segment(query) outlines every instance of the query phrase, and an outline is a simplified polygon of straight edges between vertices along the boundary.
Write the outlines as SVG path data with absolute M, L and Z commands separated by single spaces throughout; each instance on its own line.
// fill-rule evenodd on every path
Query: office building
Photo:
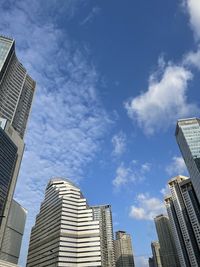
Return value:
M 149 257 L 148 261 L 149 265 L 149 267 L 155 267 L 153 257 Z
M 199 212 L 200 212 L 199 205 L 196 195 L 193 189 L 191 181 L 187 177 L 179 175 L 171 179 L 168 184 L 171 192 L 171 196 L 165 198 L 165 202 L 167 209 L 174 237 L 178 255 L 179 255 L 179 261 L 181 262 L 181 266 L 200 266 L 200 230 L 199 219 L 200 221 Z
M 94 220 L 98 220 L 100 224 L 100 234 L 101 246 L 102 266 L 107 267 L 113 267 L 115 266 L 115 262 L 113 236 L 113 232 L 112 215 L 111 206 L 109 205 L 103 205 L 99 206 L 91 206 L 93 213 Z
M 18 60 L 15 51 L 15 40 L 2 36 L 0 36 L 0 117 L 7 119 L 18 133 L 23 138 L 26 128 L 27 122 L 29 115 L 35 89 L 35 83 L 31 77 L 28 74 L 26 70 L 23 66 Z
M 5 232 L 2 243 L 2 248 L 0 252 L 0 258 L 5 261 L 15 264 L 19 263 L 18 262 L 20 251 L 22 239 L 24 231 L 25 224 L 26 218 L 26 210 L 18 203 L 14 200 L 12 200 L 11 207 L 9 212 L 8 221 L 6 227 Z
M 169 222 L 169 218 L 165 215 L 161 214 L 161 215 L 156 216 L 154 220 L 158 237 L 159 242 L 160 246 L 160 252 L 161 262 L 163 267 L 180 267 L 180 266 L 177 254 L 176 249 Z
M 41 205 L 40 211 L 36 218 L 35 226 L 32 228 L 27 263 L 27 267 L 42 267 L 44 266 L 53 267 L 57 266 L 62 267 L 66 266 L 91 267 L 95 267 L 102 266 L 101 257 L 100 232 L 99 221 L 93 219 L 93 210 L 88 205 L 86 200 L 78 187 L 68 180 L 61 178 L 56 178 L 50 180 L 47 186 L 45 194 L 45 198 Z
M 186 119 L 178 120 L 175 133 L 177 141 L 178 144 L 181 152 L 189 173 L 195 191 L 200 204 L 200 120 L 196 118 L 188 118 L 190 119 Z
M 24 142 L 16 131 L 9 122 L 5 119 L 0 118 L 0 252 L 1 250 L 2 242 L 8 220 L 10 207 L 12 200 L 19 170 L 24 149 Z M 1 258 L 1 253 L 0 256 Z
M 18 265 L 5 261 L 0 259 L 0 267 L 20 267 Z
M 116 263 L 116 267 L 132 267 L 136 266 L 134 264 L 133 252 L 132 248 L 131 239 L 130 235 L 128 234 L 124 231 L 117 231 L 116 234 L 116 240 L 114 240 L 114 246 Z
M 160 245 L 158 241 L 155 241 L 151 243 L 151 247 L 153 256 L 152 260 L 153 258 L 153 263 L 154 265 L 152 266 L 157 267 L 162 267 L 161 259 L 160 254 Z

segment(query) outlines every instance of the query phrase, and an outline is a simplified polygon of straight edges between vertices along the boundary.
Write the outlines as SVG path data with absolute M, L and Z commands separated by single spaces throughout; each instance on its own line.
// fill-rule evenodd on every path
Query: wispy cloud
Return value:
M 148 267 L 149 266 L 148 262 L 148 258 L 144 256 L 136 256 L 135 258 L 134 256 L 135 262 L 135 266 L 138 267 Z
M 113 149 L 113 155 L 115 156 L 119 156 L 125 152 L 126 146 L 126 136 L 124 132 L 120 131 L 118 134 L 114 135 L 112 139 Z
M 183 174 L 183 175 L 188 173 L 187 170 L 185 163 L 182 157 L 174 156 L 172 159 L 171 163 L 166 167 L 166 171 L 169 175 L 173 176 L 171 175 L 177 176 L 175 175 Z
M 132 161 L 131 163 L 126 166 L 123 162 L 119 165 L 116 171 L 116 175 L 112 182 L 115 189 L 119 190 L 120 188 L 129 184 L 129 183 L 140 182 L 144 180 L 145 178 L 146 173 L 148 173 L 149 172 L 151 167 L 150 163 L 139 164 L 137 161 Z
M 94 18 L 100 13 L 101 9 L 100 8 L 96 6 L 97 7 L 93 7 L 91 11 L 88 15 L 81 23 L 81 25 L 84 25 L 88 23 L 91 23 Z
M 132 218 L 139 220 L 153 220 L 155 217 L 156 216 L 162 213 L 166 213 L 166 212 L 163 201 L 162 201 L 158 198 L 148 196 L 150 195 L 148 194 L 138 194 L 136 198 L 135 204 L 131 206 L 129 216 Z
M 124 103 L 130 118 L 137 121 L 139 126 L 143 129 L 146 134 L 153 134 L 159 130 L 167 129 L 171 123 L 175 123 L 177 119 L 187 116 L 194 115 L 199 109 L 196 105 L 188 102 L 186 93 L 188 89 L 188 83 L 193 77 L 192 72 L 180 65 L 175 65 L 171 63 L 163 63 L 163 60 L 161 65 L 160 63 L 157 71 L 150 76 L 148 89 L 144 93 Z
M 67 32 L 57 26 L 56 18 L 49 16 L 53 7 L 55 9 L 61 5 L 65 9 L 65 13 L 73 14 L 75 7 L 71 4 L 66 6 L 65 1 L 60 1 L 58 6 L 55 1 L 48 1 L 45 5 L 43 1 L 39 1 L 33 5 L 31 1 L 18 1 L 15 3 L 12 1 L 3 1 L 0 13 L 1 20 L 0 31 L 4 34 L 15 38 L 18 57 L 28 69 L 30 74 L 37 82 L 37 92 L 33 106 L 29 128 L 26 139 L 26 147 L 19 179 L 17 186 L 16 195 L 17 200 L 28 209 L 29 213 L 25 236 L 25 248 L 22 252 L 24 260 L 28 246 L 28 233 L 33 222 L 43 196 L 47 180 L 53 176 L 64 176 L 78 181 L 84 174 L 84 169 L 89 162 L 94 158 L 96 153 L 100 148 L 101 140 L 110 122 L 109 118 L 106 112 L 103 108 L 97 92 L 98 82 L 98 75 L 94 66 L 90 65 L 87 56 L 70 38 Z M 77 5 L 77 1 L 74 1 L 74 5 Z M 58 12 L 64 12 L 59 8 Z M 28 15 L 31 9 L 31 16 Z

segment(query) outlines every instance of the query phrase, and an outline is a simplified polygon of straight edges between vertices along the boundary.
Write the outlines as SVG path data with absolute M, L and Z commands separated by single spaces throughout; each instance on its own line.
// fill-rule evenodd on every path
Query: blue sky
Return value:
M 16 41 L 17 56 L 38 84 L 26 137 L 26 147 L 15 195 L 16 199 L 29 210 L 21 254 L 20 265 L 25 266 L 30 230 L 44 195 L 45 186 L 50 178 L 56 176 L 67 177 L 78 183 L 90 204 L 101 204 L 108 203 L 112 205 L 114 230 L 127 230 L 132 236 L 136 267 L 147 267 L 147 258 L 151 256 L 150 241 L 157 239 L 152 218 L 163 211 L 163 195 L 166 191 L 166 184 L 170 177 L 187 172 L 174 137 L 176 120 L 183 117 L 199 116 L 200 48 L 200 0 L 170 0 L 166 1 L 128 0 L 124 1 L 72 0 L 24 1 L 0 0 L 0 30 L 2 34 L 13 37 Z

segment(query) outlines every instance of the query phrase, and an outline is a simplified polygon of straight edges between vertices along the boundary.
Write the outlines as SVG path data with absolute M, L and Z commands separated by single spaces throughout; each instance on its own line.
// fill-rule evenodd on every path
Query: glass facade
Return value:
M 11 48 L 13 43 L 12 41 L 8 39 L 4 39 L 0 38 L 0 70 L 1 70 L 3 66 L 9 52 Z

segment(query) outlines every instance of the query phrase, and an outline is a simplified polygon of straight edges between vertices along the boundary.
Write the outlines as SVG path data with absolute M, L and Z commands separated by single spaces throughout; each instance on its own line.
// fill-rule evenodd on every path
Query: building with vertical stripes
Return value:
M 154 220 L 158 237 L 159 242 L 160 246 L 160 255 L 161 259 L 162 267 L 183 267 L 181 266 L 180 266 L 174 241 L 173 235 L 171 229 L 169 221 L 169 218 L 165 215 L 161 214 L 161 215 L 156 216 Z
M 93 210 L 88 205 L 86 200 L 78 187 L 74 185 L 71 181 L 61 178 L 56 178 L 50 180 L 47 186 L 44 200 L 41 205 L 40 211 L 36 218 L 35 226 L 32 228 L 27 261 L 27 267 L 41 267 L 45 266 L 52 267 L 76 267 L 95 267 L 102 266 L 101 256 L 100 233 L 100 228 L 99 221 L 93 218 Z
M 29 115 L 35 90 L 35 82 L 29 75 L 24 67 L 17 58 L 15 51 L 15 42 L 13 39 L 2 36 L 0 36 L 0 117 L 7 119 L 18 133 L 23 138 L 26 128 L 27 122 Z
M 196 118 L 190 118 L 188 119 L 184 119 L 178 120 L 176 128 L 175 136 L 181 152 L 189 173 L 197 197 L 200 204 L 200 119 Z
M 115 267 L 114 245 L 113 240 L 114 240 L 113 235 L 113 229 L 112 216 L 111 205 L 102 205 L 98 206 L 91 206 L 93 213 L 94 219 L 99 221 L 100 225 L 100 233 L 101 245 L 102 265 L 104 267 Z
M 181 262 L 181 266 L 190 266 L 194 267 L 196 266 L 200 266 L 200 226 L 199 222 L 200 218 L 199 216 L 200 210 L 199 204 L 194 190 L 192 186 L 191 180 L 184 176 L 179 175 L 171 179 L 168 184 L 171 192 L 171 196 L 165 198 L 165 202 L 170 219 L 170 223 L 172 227 L 173 234 L 175 238 L 175 242 L 179 257 L 179 261 Z
M 152 261 L 153 259 L 153 266 L 156 267 L 162 267 L 161 259 L 160 254 L 160 245 L 158 241 L 154 241 L 152 242 L 151 243 L 151 247 L 153 256 Z

